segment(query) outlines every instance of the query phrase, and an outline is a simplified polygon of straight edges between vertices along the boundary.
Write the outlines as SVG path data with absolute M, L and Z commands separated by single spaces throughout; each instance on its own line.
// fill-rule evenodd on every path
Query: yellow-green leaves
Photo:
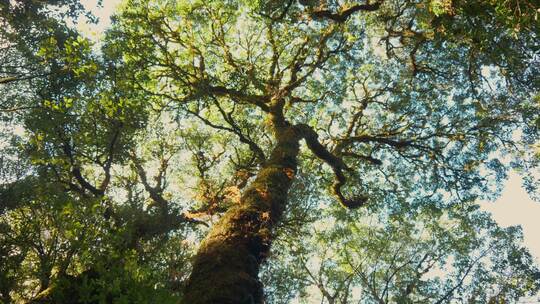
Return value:
M 453 12 L 452 1 L 450 0 L 433 0 L 429 2 L 429 8 L 432 13 L 437 16 L 439 16 L 445 14 L 450 14 Z

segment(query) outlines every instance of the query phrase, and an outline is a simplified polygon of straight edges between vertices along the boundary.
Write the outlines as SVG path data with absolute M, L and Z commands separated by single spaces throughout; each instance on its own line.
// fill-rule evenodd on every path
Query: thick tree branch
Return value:
M 64 154 L 68 157 L 70 164 L 72 168 L 71 173 L 76 180 L 82 188 L 91 192 L 94 196 L 99 197 L 103 196 L 107 187 L 110 183 L 111 175 L 110 171 L 112 165 L 115 148 L 119 138 L 121 130 L 121 126 L 117 126 L 114 132 L 110 143 L 108 149 L 107 158 L 104 163 L 97 160 L 97 163 L 100 164 L 104 172 L 105 177 L 98 187 L 93 185 L 83 177 L 80 167 L 76 163 L 75 157 L 73 154 L 73 150 L 71 144 L 65 142 L 62 147 Z M 70 183 L 70 187 L 75 191 L 80 192 L 80 188 Z
M 367 197 L 360 195 L 350 199 L 345 198 L 342 192 L 342 188 L 346 183 L 346 178 L 344 172 L 352 170 L 346 166 L 342 159 L 329 152 L 328 149 L 319 142 L 317 133 L 309 126 L 303 124 L 295 126 L 299 129 L 305 140 L 307 145 L 314 154 L 330 166 L 335 174 L 336 180 L 333 186 L 333 191 L 338 198 L 342 205 L 348 208 L 353 209 L 363 206 L 367 202 Z
M 50 74 L 39 74 L 35 75 L 28 75 L 22 76 L 24 75 L 12 76 L 0 77 L 0 85 L 2 84 L 6 84 L 19 81 L 29 80 L 40 77 L 48 76 Z
M 313 19 L 329 19 L 339 23 L 342 23 L 348 20 L 349 17 L 353 14 L 360 11 L 367 11 L 369 12 L 378 10 L 383 2 L 384 1 L 380 0 L 373 3 L 369 3 L 369 1 L 365 4 L 360 4 L 354 5 L 339 12 L 335 13 L 329 10 L 324 9 L 322 10 L 315 10 L 310 14 Z
M 65 142 L 62 147 L 65 154 L 68 158 L 70 162 L 71 168 L 72 166 L 71 173 L 77 181 L 82 188 L 82 189 L 90 191 L 93 195 L 97 197 L 101 197 L 104 193 L 103 191 L 97 188 L 91 184 L 83 177 L 79 166 L 76 164 L 75 159 L 71 145 L 69 143 Z M 79 188 L 76 185 L 75 188 Z
M 71 172 L 79 184 L 85 189 L 89 191 L 94 195 L 97 197 L 101 196 L 105 193 L 102 190 L 98 189 L 89 183 L 82 175 L 79 167 L 78 166 L 74 166 Z
M 246 94 L 240 91 L 222 86 L 204 85 L 201 89 L 206 91 L 211 94 L 217 96 L 226 96 L 241 101 L 258 106 L 261 109 L 266 112 L 270 110 L 267 104 L 269 100 L 268 96 L 258 95 Z

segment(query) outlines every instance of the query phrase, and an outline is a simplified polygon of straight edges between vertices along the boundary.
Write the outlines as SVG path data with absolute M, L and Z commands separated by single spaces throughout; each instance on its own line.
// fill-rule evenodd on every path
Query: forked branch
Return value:
M 195 219 L 191 217 L 186 213 L 177 214 L 176 212 L 171 212 L 169 203 L 163 196 L 163 190 L 159 184 L 155 186 L 151 186 L 148 180 L 146 172 L 143 167 L 139 159 L 136 158 L 134 154 L 131 155 L 132 162 L 136 170 L 138 176 L 145 189 L 158 208 L 159 212 L 159 215 L 164 222 L 171 219 L 179 223 L 187 222 L 191 223 L 200 224 L 207 226 L 209 225 L 201 221 Z M 165 168 L 161 166 L 160 170 L 165 170 Z
M 319 142 L 317 133 L 310 127 L 304 124 L 301 124 L 296 126 L 303 136 L 309 149 L 320 159 L 330 166 L 335 174 L 336 180 L 333 185 L 333 190 L 342 205 L 350 209 L 355 209 L 364 206 L 367 201 L 367 196 L 359 195 L 349 199 L 344 196 L 342 192 L 342 188 L 346 183 L 347 179 L 343 171 L 352 171 L 346 165 L 341 158 L 333 154 L 323 145 Z

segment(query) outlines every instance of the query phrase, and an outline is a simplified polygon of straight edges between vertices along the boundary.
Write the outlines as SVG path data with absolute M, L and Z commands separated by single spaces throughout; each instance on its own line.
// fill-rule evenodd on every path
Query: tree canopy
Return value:
M 113 18 L 112 25 L 96 44 L 73 26 L 83 16 L 93 23 L 95 18 L 77 1 L 0 1 L 0 232 L 0 303 L 312 303 L 502 303 L 533 295 L 540 289 L 540 272 L 523 244 L 520 227 L 502 228 L 477 206 L 480 199 L 496 199 L 509 168 L 522 172 L 530 195 L 538 194 L 540 106 L 539 7 L 535 1 L 454 0 L 336 1 L 311 0 L 267 1 L 217 1 L 125 0 Z

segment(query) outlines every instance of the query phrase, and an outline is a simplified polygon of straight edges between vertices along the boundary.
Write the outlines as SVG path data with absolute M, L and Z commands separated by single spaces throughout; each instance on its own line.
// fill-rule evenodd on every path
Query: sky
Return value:
M 524 244 L 528 247 L 535 258 L 538 264 L 540 264 L 540 202 L 533 202 L 522 186 L 522 179 L 516 172 L 510 172 L 509 179 L 505 182 L 503 191 L 500 198 L 493 202 L 480 202 L 481 208 L 486 211 L 490 212 L 495 220 L 503 227 L 521 225 L 523 229 L 524 239 Z M 110 16 L 122 0 L 104 0 L 102 7 L 97 7 L 97 0 L 82 0 L 83 5 L 94 13 L 100 20 L 97 25 L 88 25 L 83 22 L 78 24 L 78 29 L 87 34 L 93 39 L 97 39 L 100 35 L 110 24 Z
M 99 18 L 98 24 L 92 24 L 88 25 L 83 22 L 79 22 L 77 27 L 81 31 L 89 35 L 92 39 L 97 39 L 101 34 L 110 24 L 110 17 L 114 12 L 116 8 L 123 0 L 103 0 L 102 6 L 98 8 L 97 4 L 98 0 L 81 0 L 81 3 L 97 17 Z
M 494 218 L 501 226 L 506 227 L 516 225 L 521 225 L 523 229 L 525 245 L 529 248 L 540 265 L 540 202 L 533 202 L 521 185 L 522 181 L 521 177 L 515 172 L 509 173 L 509 179 L 505 182 L 504 189 L 500 198 L 494 202 L 481 202 L 481 206 L 483 210 L 491 212 Z

